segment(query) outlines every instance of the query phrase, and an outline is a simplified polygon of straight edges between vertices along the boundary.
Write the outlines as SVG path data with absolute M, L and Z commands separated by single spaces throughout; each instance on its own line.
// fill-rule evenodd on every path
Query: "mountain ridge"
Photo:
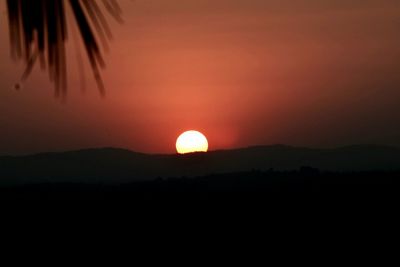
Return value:
M 298 149 L 319 151 L 351 149 L 365 149 L 369 148 L 378 149 L 383 149 L 400 150 L 400 146 L 388 145 L 365 144 L 343 145 L 345 146 L 330 147 L 315 147 L 297 146 L 282 144 L 274 144 L 270 145 L 252 145 L 248 146 L 229 149 L 223 149 L 211 150 L 205 153 L 214 153 L 232 151 L 254 150 L 261 149 L 281 148 L 286 149 Z M 115 151 L 131 153 L 145 156 L 175 156 L 180 154 L 174 153 L 149 153 L 137 151 L 125 148 L 117 147 L 95 147 L 91 148 L 87 148 L 67 150 L 63 151 L 43 152 L 31 153 L 19 155 L 0 155 L 0 159 L 3 158 L 19 158 L 36 156 L 57 155 L 61 154 L 80 153 L 94 152 L 98 151 L 117 152 Z M 185 155 L 203 154 L 206 152 L 196 152 L 187 154 Z
M 297 170 L 303 167 L 310 167 L 326 171 L 345 171 L 400 170 L 400 148 L 387 146 L 369 145 L 358 145 L 327 149 L 302 148 L 284 145 L 268 145 L 226 150 L 218 150 L 205 153 L 197 153 L 181 155 L 175 154 L 148 154 L 117 148 L 98 148 L 61 152 L 42 153 L 23 156 L 0 156 L 0 184 L 60 183 L 65 182 L 88 183 L 124 183 L 143 180 L 150 180 L 162 177 L 191 177 L 221 173 L 228 173 L 255 170 Z

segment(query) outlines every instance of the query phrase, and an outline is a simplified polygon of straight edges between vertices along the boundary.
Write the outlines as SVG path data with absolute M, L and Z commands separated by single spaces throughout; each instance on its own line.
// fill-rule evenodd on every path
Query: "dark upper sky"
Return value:
M 208 137 L 211 149 L 230 148 L 259 144 L 284 143 L 294 145 L 327 147 L 359 143 L 370 143 L 400 145 L 400 0 L 363 0 L 358 1 L 318 0 L 135 0 L 120 0 L 124 12 L 125 24 L 112 23 L 115 38 L 106 57 L 108 69 L 103 73 L 108 95 L 101 99 L 86 65 L 86 91 L 81 93 L 76 58 L 77 51 L 72 40 L 69 44 L 69 88 L 67 102 L 63 104 L 53 97 L 53 89 L 46 76 L 37 69 L 19 92 L 13 89 L 23 70 L 23 65 L 10 61 L 4 0 L 0 2 L 0 154 L 15 154 L 105 146 L 112 146 L 153 153 L 174 153 L 175 138 L 186 129 L 198 129 Z

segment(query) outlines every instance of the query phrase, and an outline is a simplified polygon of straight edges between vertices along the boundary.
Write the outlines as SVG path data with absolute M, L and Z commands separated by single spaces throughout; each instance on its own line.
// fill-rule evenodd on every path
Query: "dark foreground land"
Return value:
M 115 201 L 124 204 L 136 203 L 139 205 L 151 202 L 157 205 L 173 201 L 177 205 L 196 203 L 226 203 L 231 206 L 240 205 L 244 203 L 257 204 L 279 205 L 283 203 L 294 204 L 303 202 L 309 204 L 328 203 L 358 203 L 366 207 L 380 203 L 384 206 L 394 206 L 400 194 L 400 148 L 368 145 L 343 147 L 334 149 L 312 149 L 278 145 L 273 145 L 186 155 L 150 155 L 114 148 L 94 149 L 57 153 L 48 153 L 26 156 L 0 156 L 0 199 L 79 200 L 104 200 L 108 203 Z
M 206 245 L 199 251 L 204 255 L 203 248 L 216 245 L 218 255 L 222 246 L 215 240 L 216 236 L 241 250 L 251 244 L 261 249 L 263 257 L 267 249 L 258 245 L 270 241 L 273 247 L 282 248 L 279 243 L 294 245 L 289 240 L 297 241 L 293 247 L 295 252 L 304 247 L 312 258 L 321 253 L 306 246 L 312 236 L 317 236 L 313 244 L 323 251 L 327 251 L 325 244 L 334 244 L 333 256 L 325 258 L 325 262 L 337 257 L 337 251 L 347 245 L 351 254 L 360 243 L 370 248 L 389 244 L 393 250 L 398 239 L 395 235 L 399 228 L 398 211 L 400 195 L 400 148 L 361 146 L 325 150 L 297 148 L 282 146 L 269 146 L 182 156 L 174 155 L 147 155 L 119 149 L 99 149 L 60 153 L 51 153 L 19 157 L 0 157 L 0 206 L 2 222 L 11 222 L 10 226 L 1 228 L 21 244 L 20 239 L 15 238 L 15 234 L 24 230 L 38 234 L 34 241 L 40 240 L 48 229 L 57 228 L 50 234 L 65 233 L 69 237 L 79 236 L 72 241 L 74 247 L 84 235 L 101 244 L 107 236 L 118 237 L 111 245 L 122 244 L 119 238 L 138 243 L 138 235 L 151 244 L 146 249 L 152 252 L 158 236 L 166 242 L 162 249 L 171 247 L 180 255 L 185 254 L 174 246 L 180 234 L 186 238 L 180 244 L 192 250 L 189 240 L 200 245 L 199 240 L 203 240 Z M 299 260 L 284 249 L 285 257 Z M 259 241 L 237 241 L 253 237 Z M 389 237 L 393 242 L 385 241 L 382 237 Z M 348 240 L 357 240 L 356 245 Z M 17 231 L 9 231 L 17 226 Z M 129 246 L 129 256 L 133 252 Z M 363 250 L 362 257 L 368 254 Z
M 141 181 L 116 185 L 105 184 L 47 183 L 32 185 L 8 186 L 0 187 L 0 199 L 32 199 L 55 200 L 114 200 L 135 201 L 139 200 L 162 201 L 174 200 L 183 201 L 211 201 L 218 200 L 263 201 L 276 200 L 291 201 L 310 200 L 314 201 L 327 200 L 333 202 L 350 201 L 380 201 L 387 200 L 394 204 L 400 197 L 400 171 L 344 172 L 322 172 L 317 169 L 305 167 L 297 171 L 255 171 L 210 175 L 192 178 L 183 177 L 177 178 L 161 178 L 151 181 Z

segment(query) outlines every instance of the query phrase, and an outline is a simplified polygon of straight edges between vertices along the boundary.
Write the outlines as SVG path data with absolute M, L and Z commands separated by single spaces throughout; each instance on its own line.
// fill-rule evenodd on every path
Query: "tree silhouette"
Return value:
M 111 32 L 104 12 L 96 0 L 7 0 L 7 6 L 9 22 L 9 29 L 11 48 L 11 54 L 14 60 L 23 60 L 26 64 L 26 68 L 22 76 L 22 81 L 26 80 L 33 68 L 36 62 L 40 60 L 40 65 L 43 70 L 48 70 L 50 80 L 54 83 L 56 96 L 65 96 L 67 89 L 67 78 L 66 49 L 65 44 L 68 37 L 67 21 L 68 19 L 67 12 L 69 8 L 74 21 L 78 29 L 92 70 L 99 89 L 101 94 L 105 93 L 100 71 L 105 65 L 99 45 L 98 38 L 107 48 L 107 42 L 111 37 Z M 100 0 L 106 11 L 118 21 L 122 21 L 121 16 L 121 10 L 116 0 Z

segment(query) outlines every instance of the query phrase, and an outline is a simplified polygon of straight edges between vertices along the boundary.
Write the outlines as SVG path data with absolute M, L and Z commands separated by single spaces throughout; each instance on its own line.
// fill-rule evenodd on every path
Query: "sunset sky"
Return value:
M 353 144 L 377 144 L 400 145 L 400 0 L 142 0 L 119 0 L 124 12 L 124 25 L 110 20 L 114 37 L 105 56 L 107 67 L 103 75 L 107 91 L 105 98 L 100 96 L 85 59 L 86 90 L 82 91 L 78 73 L 77 50 L 74 44 L 71 30 L 68 55 L 69 87 L 66 102 L 54 97 L 54 92 L 46 74 L 37 68 L 18 92 L 13 86 L 19 80 L 24 69 L 22 62 L 14 62 L 10 58 L 5 0 L 0 0 L 0 155 L 70 150 L 95 147 L 119 147 L 147 153 L 175 153 L 175 139 L 185 130 L 197 129 L 207 136 L 211 150 L 236 148 L 254 145 L 283 144 L 314 147 L 332 147 Z

